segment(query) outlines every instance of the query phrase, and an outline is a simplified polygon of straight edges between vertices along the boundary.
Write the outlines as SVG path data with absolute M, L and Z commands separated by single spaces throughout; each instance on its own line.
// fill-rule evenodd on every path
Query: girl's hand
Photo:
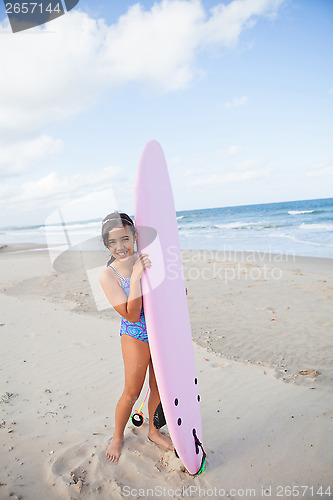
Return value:
M 132 277 L 134 277 L 137 279 L 141 279 L 142 276 L 145 269 L 151 267 L 151 262 L 148 256 L 148 254 L 141 254 L 138 258 L 134 264 L 132 272 Z

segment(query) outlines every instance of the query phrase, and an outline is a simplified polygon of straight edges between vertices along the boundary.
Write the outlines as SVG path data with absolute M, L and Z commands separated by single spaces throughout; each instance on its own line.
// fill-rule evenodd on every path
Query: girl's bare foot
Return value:
M 114 436 L 111 441 L 107 449 L 106 453 L 106 457 L 112 462 L 113 462 L 117 463 L 119 459 L 121 452 L 123 438 L 121 437 Z
M 150 430 L 148 434 L 148 439 L 156 444 L 157 444 L 163 447 L 168 450 L 174 450 L 171 440 L 161 434 L 160 433 L 157 429 L 153 429 L 155 430 Z

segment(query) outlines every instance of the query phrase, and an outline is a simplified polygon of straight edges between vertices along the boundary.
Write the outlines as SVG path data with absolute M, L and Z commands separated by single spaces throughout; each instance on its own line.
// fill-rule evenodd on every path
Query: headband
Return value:
M 130 220 L 123 217 L 119 217 L 121 216 L 117 217 L 109 218 L 102 222 L 102 226 L 106 223 L 112 221 L 120 219 L 121 220 L 125 221 L 131 225 L 134 226 L 133 221 Z

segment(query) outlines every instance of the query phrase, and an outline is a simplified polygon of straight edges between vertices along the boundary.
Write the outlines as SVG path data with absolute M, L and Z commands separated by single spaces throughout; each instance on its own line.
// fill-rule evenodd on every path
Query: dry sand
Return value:
M 185 251 L 183 258 L 201 399 L 204 445 L 208 458 L 206 472 L 198 477 L 190 476 L 173 453 L 165 451 L 147 441 L 147 422 L 139 429 L 128 423 L 122 456 L 118 464 L 112 464 L 105 458 L 105 450 L 113 431 L 115 405 L 122 391 L 123 369 L 119 338 L 119 316 L 111 308 L 97 310 L 86 271 L 80 265 L 71 273 L 52 268 L 47 249 L 29 251 L 28 247 L 8 245 L 0 250 L 1 293 L 0 434 L 0 499 L 19 498 L 30 500 L 48 499 L 191 498 L 283 498 L 326 499 L 329 485 L 333 495 L 333 319 L 333 259 L 290 258 L 280 263 L 277 256 L 234 253 Z M 90 267 L 101 266 L 106 260 L 106 254 L 92 252 L 87 256 L 75 256 L 75 262 L 90 262 Z

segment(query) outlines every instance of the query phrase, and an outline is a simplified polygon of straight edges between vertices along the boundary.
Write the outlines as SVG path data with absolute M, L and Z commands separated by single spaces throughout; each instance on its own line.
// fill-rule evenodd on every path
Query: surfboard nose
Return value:
M 146 145 L 143 150 L 139 164 L 141 168 L 145 166 L 147 161 L 148 162 L 153 161 L 153 162 L 158 165 L 163 159 L 166 167 L 166 163 L 163 150 L 160 144 L 157 140 L 150 140 Z

